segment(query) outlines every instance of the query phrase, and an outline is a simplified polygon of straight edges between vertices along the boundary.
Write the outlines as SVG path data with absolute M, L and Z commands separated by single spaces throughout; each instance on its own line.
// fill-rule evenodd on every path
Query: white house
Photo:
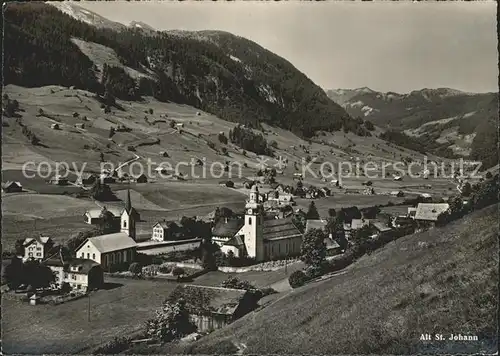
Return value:
M 115 219 L 119 220 L 121 217 L 122 213 L 124 209 L 123 208 L 113 207 L 103 207 L 100 209 L 93 209 L 89 210 L 84 213 L 84 219 L 85 223 L 94 225 L 99 223 L 101 219 L 101 214 L 105 211 L 107 211 L 113 215 Z
M 102 235 L 89 238 L 80 246 L 76 250 L 76 257 L 90 259 L 100 264 L 105 269 L 109 269 L 112 265 L 133 262 L 135 259 L 137 245 L 135 240 L 136 238 L 136 221 L 140 219 L 139 215 L 136 210 L 132 207 L 130 199 L 130 190 L 127 195 L 126 205 L 121 214 L 120 221 L 120 227 L 121 231 L 117 233 Z
M 37 260 L 41 260 L 45 259 L 47 255 L 50 251 L 53 248 L 54 244 L 53 240 L 49 237 L 40 235 L 34 238 L 26 238 L 23 243 L 24 249 L 24 260 L 33 259 Z
M 57 288 L 62 288 L 65 283 L 67 283 L 71 289 L 85 292 L 91 289 L 97 289 L 102 287 L 104 283 L 103 270 L 100 264 L 89 259 L 72 258 L 68 260 L 64 260 L 61 254 L 59 253 L 44 261 L 43 264 L 50 268 L 54 274 L 55 280 L 54 284 L 55 284 Z
M 177 224 L 171 221 L 159 221 L 154 224 L 152 230 L 152 235 L 151 240 L 154 241 L 164 241 L 168 240 L 172 238 L 172 233 L 174 232 L 172 228 L 172 227 Z

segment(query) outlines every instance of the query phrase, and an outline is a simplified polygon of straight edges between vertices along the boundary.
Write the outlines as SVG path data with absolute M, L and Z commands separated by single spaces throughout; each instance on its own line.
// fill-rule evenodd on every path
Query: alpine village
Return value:
M 112 21 L 73 2 L 4 4 L 4 82 L 2 108 L 2 346 L 4 354 L 354 354 L 491 353 L 497 346 L 498 276 L 498 93 L 465 93 L 449 88 L 416 90 L 408 94 L 384 93 L 367 88 L 323 90 L 286 60 L 245 38 L 221 31 L 158 31 L 143 23 L 127 25 Z M 360 167 L 369 161 L 377 163 L 376 174 Z M 481 162 L 481 169 L 457 162 Z M 358 170 L 337 169 L 347 162 Z M 401 171 L 390 165 L 401 162 Z

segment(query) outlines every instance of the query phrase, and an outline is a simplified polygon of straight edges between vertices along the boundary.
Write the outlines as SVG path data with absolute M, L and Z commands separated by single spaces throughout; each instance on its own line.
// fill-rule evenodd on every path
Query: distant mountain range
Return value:
M 496 125 L 498 114 L 498 93 L 470 93 L 448 88 L 428 89 L 416 90 L 406 94 L 391 92 L 383 93 L 365 87 L 357 89 L 343 89 L 327 90 L 327 95 L 338 104 L 343 106 L 351 116 L 363 118 L 384 129 L 398 131 L 416 139 L 436 153 L 475 157 L 477 152 L 473 152 L 475 147 L 483 145 L 478 140 L 484 140 L 485 131 L 489 132 L 490 136 L 496 132 Z M 497 139 L 492 137 L 493 141 L 485 140 L 490 144 L 495 144 L 491 149 L 496 148 Z
M 47 3 L 13 3 L 5 8 L 5 50 L 4 83 L 32 87 L 54 84 L 85 89 L 105 96 L 128 100 L 140 100 L 142 96 L 153 96 L 159 100 L 191 105 L 230 121 L 243 123 L 256 128 L 262 122 L 287 129 L 305 137 L 311 137 L 318 131 L 351 131 L 357 134 L 369 134 L 361 122 L 352 119 L 343 108 L 328 98 L 324 91 L 286 60 L 247 39 L 226 32 L 216 31 L 187 32 L 183 31 L 156 31 L 146 24 L 134 21 L 128 26 L 111 21 L 72 2 L 51 2 Z M 110 55 L 119 59 L 104 70 L 102 65 Z

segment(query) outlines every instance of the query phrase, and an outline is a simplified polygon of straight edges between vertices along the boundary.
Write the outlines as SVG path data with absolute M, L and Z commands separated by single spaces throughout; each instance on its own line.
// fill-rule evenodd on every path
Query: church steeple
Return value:
M 132 208 L 130 194 L 130 189 L 127 189 L 127 194 L 125 208 L 128 213 L 130 213 L 130 212 Z
M 140 220 L 139 214 L 137 212 L 132 206 L 130 196 L 130 190 L 128 189 L 126 198 L 125 207 L 121 215 L 121 232 L 123 232 L 135 240 L 136 238 L 136 221 Z

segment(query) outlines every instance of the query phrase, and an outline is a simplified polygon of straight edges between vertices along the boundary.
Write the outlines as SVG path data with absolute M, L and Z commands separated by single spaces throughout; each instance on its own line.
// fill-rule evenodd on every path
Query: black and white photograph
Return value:
M 241 1 L 43 1 L 3 3 L 1 182 L 1 354 L 9 355 L 420 355 L 465 354 L 498 355 L 499 235 L 499 64 L 496 1 Z

